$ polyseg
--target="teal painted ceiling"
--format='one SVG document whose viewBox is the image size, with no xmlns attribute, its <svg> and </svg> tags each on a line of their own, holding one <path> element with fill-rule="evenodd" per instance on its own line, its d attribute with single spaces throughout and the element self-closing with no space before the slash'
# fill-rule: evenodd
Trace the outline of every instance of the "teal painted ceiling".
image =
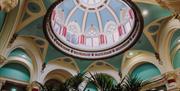
<svg viewBox="0 0 180 91">
<path fill-rule="evenodd" d="M 151 23 L 153 21 L 160 18 L 169 16 L 170 14 L 170 12 L 169 11 L 162 8 L 156 5 L 141 3 L 136 3 L 142 12 L 145 10 L 149 11 L 147 16 L 144 16 L 144 21 L 146 26 L 147 25 Z M 37 36 L 43 38 L 45 38 L 43 31 L 43 18 L 45 17 L 42 17 L 34 21 L 25 27 L 20 31 L 17 33 L 20 35 L 28 35 Z M 130 49 L 134 49 L 145 50 L 147 51 L 154 52 L 154 50 L 152 46 L 145 35 L 143 33 L 141 37 L 139 40 L 134 46 L 134 47 Z M 52 60 L 57 58 L 66 56 L 66 55 L 59 51 L 54 48 L 53 45 L 49 44 L 48 50 L 46 55 L 45 60 L 46 63 Z M 108 59 L 104 59 L 105 61 L 106 62 L 113 65 L 118 70 L 120 67 L 123 55 L 124 54 L 120 54 L 120 55 L 115 56 Z M 93 61 L 81 59 L 75 58 L 75 60 L 81 71 L 84 71 L 92 62 Z M 47 9 L 53 2 L 53 0 L 44 0 L 44 2 Z M 26 17 L 28 16 L 27 14 Z"/>
<path fill-rule="evenodd" d="M 136 3 L 136 4 L 139 8 L 141 11 L 141 12 L 145 11 L 149 11 L 148 12 L 147 16 L 144 17 L 144 22 L 145 26 L 149 24 L 155 20 L 161 18 L 169 16 L 171 13 L 171 12 L 167 10 L 162 8 L 162 7 L 156 5 L 141 3 Z"/>
</svg>

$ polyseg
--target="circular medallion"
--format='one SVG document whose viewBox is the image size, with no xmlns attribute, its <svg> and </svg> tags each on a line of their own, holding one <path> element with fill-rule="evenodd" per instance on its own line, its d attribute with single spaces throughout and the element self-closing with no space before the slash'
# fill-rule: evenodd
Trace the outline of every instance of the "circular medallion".
<svg viewBox="0 0 180 91">
<path fill-rule="evenodd" d="M 130 1 L 122 0 L 65 0 L 61 2 L 55 2 L 49 9 L 45 17 L 44 22 L 44 27 L 45 33 L 48 38 L 52 44 L 60 50 L 70 55 L 81 58 L 88 59 L 100 59 L 110 57 L 123 52 L 128 49 L 132 47 L 140 36 L 142 32 L 143 28 L 143 23 L 142 16 L 139 10 L 134 3 Z"/>
</svg>

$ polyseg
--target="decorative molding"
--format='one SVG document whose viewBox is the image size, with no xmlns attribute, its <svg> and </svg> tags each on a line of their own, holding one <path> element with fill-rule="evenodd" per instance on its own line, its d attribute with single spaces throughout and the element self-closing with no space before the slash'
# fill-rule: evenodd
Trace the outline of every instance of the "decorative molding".
<svg viewBox="0 0 180 91">
<path fill-rule="evenodd" d="M 141 90 L 141 91 L 145 91 L 153 89 L 157 87 L 165 85 L 167 87 L 167 91 L 179 91 L 180 89 L 180 85 L 179 85 L 180 83 L 179 79 L 180 81 L 179 75 L 180 77 L 180 69 L 178 69 L 170 72 L 167 72 L 159 76 L 157 76 L 150 80 L 151 81 L 147 84 L 145 84 Z"/>
<path fill-rule="evenodd" d="M 1 43 L 0 48 L 0 54 L 3 55 L 4 55 L 4 53 L 7 48 L 8 44 L 11 39 L 11 38 L 13 35 L 16 29 L 17 25 L 19 22 L 20 17 L 23 11 L 22 11 L 24 4 L 24 0 L 20 0 L 18 6 L 19 7 L 17 7 L 12 11 L 8 13 L 7 12 L 6 18 L 4 23 L 4 27 L 3 25 L 2 30 L 3 30 L 0 34 L 0 45 Z M 7 1 L 9 0 L 5 0 Z"/>
<path fill-rule="evenodd" d="M 91 74 L 99 73 L 103 73 L 109 75 L 114 78 L 117 82 L 120 82 L 120 78 L 119 73 L 116 69 L 115 67 L 110 64 L 103 61 L 96 61 L 94 62 L 86 68 L 84 72 L 88 74 L 85 75 L 89 76 L 91 75 L 87 72 L 93 73 Z"/>
<path fill-rule="evenodd" d="M 72 62 L 65 62 L 64 59 L 65 58 L 67 57 L 61 57 L 63 58 L 59 58 L 49 61 L 46 65 L 46 69 L 45 67 L 43 74 L 42 72 L 38 80 L 39 82 L 44 83 L 45 80 L 48 74 L 52 72 L 57 70 L 61 70 L 65 71 L 73 76 L 74 75 L 75 75 L 80 72 L 79 69 L 80 68 L 76 68 L 79 66 L 73 66 L 72 63 L 75 65 L 77 65 L 73 63 L 75 63 L 72 59 Z"/>
<path fill-rule="evenodd" d="M 26 82 L 18 80 L 8 78 L 0 77 L 0 80 L 5 81 L 9 81 L 14 82 L 19 84 L 28 85 L 29 83 L 30 82 Z"/>
<path fill-rule="evenodd" d="M 41 78 L 38 77 L 40 77 L 41 71 L 41 65 L 42 65 L 44 61 L 42 56 L 37 47 L 34 41 L 35 38 L 30 36 L 18 36 L 16 40 L 14 42 L 11 47 L 5 49 L 7 50 L 5 51 L 4 55 L 7 56 L 14 50 L 18 48 L 20 48 L 24 50 L 28 54 L 32 61 L 32 63 L 31 63 L 33 66 L 34 71 L 33 75 L 34 77 L 31 81 L 37 80 Z"/>
<path fill-rule="evenodd" d="M 133 2 L 144 3 L 157 5 L 159 4 L 154 0 L 132 0 Z"/>
<path fill-rule="evenodd" d="M 21 19 L 19 20 L 21 20 L 17 26 L 16 32 L 18 32 L 22 30 L 23 28 L 37 19 L 44 16 L 46 12 L 46 8 L 44 4 L 44 0 L 27 0 L 26 3 L 28 5 L 24 6 L 24 11 L 21 16 Z M 35 5 L 34 6 L 36 10 L 36 8 L 41 9 L 34 12 L 28 7 L 31 7 L 31 5 Z M 27 18 L 23 20 L 23 19 L 26 15 L 27 13 L 28 17 Z"/>
<path fill-rule="evenodd" d="M 177 30 L 180 29 L 180 21 L 171 16 L 171 17 L 168 18 L 161 24 L 159 33 L 158 34 L 158 39 L 157 37 L 158 45 L 157 43 L 158 47 L 157 45 L 158 49 L 158 53 L 160 54 L 160 59 L 164 61 L 163 62 L 164 70 L 167 72 L 172 71 L 174 70 L 172 64 L 170 53 L 170 45 L 172 37 Z"/>
<path fill-rule="evenodd" d="M 10 47 L 11 46 L 18 36 L 19 35 L 15 33 L 9 42 L 8 47 Z"/>
<path fill-rule="evenodd" d="M 30 74 L 30 79 L 29 80 L 30 82 L 35 79 L 35 74 L 33 66 L 31 63 L 23 58 L 17 57 L 11 57 L 7 58 L 7 59 L 0 67 L 0 68 L 7 64 L 13 63 L 17 63 L 22 65 L 27 68 Z"/>
<path fill-rule="evenodd" d="M 150 80 L 149 83 L 144 85 L 140 91 L 147 91 L 155 88 L 158 87 L 165 85 L 166 85 L 166 80 L 164 75 L 159 75 L 161 76 L 157 76 Z"/>
<path fill-rule="evenodd" d="M 155 26 L 159 26 L 160 28 L 161 22 L 159 21 L 165 20 L 169 18 L 169 16 L 167 17 L 163 17 L 155 20 L 151 22 L 151 23 L 144 27 L 144 28 L 143 32 L 148 39 L 155 51 L 156 52 L 158 52 L 158 41 L 156 37 L 154 40 L 153 36 L 158 36 L 160 29 L 156 30 L 156 32 L 154 33 L 150 33 L 149 31 L 150 27 Z"/>
<path fill-rule="evenodd" d="M 160 65 L 158 60 L 157 59 L 154 54 L 146 51 L 136 50 L 131 50 L 131 52 L 139 52 L 138 54 L 134 54 L 137 56 L 134 56 L 128 59 L 126 58 L 128 54 L 128 51 L 127 54 L 126 52 L 122 61 L 121 67 L 120 69 L 122 73 L 122 77 L 123 77 L 127 74 L 132 72 L 134 69 L 140 65 L 144 64 L 145 63 L 149 63 L 154 65 L 158 68 L 161 73 L 164 73 L 163 65 Z"/>
</svg>

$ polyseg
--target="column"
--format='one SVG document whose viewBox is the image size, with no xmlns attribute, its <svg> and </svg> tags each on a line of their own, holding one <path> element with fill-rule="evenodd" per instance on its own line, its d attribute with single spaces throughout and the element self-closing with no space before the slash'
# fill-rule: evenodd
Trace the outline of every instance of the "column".
<svg viewBox="0 0 180 91">
<path fill-rule="evenodd" d="M 3 28 L 2 27 L 2 31 L 0 35 L 0 64 L 2 64 L 6 57 L 5 52 L 9 43 L 9 42 L 11 39 L 16 30 L 17 25 L 20 19 L 24 5 L 22 4 L 24 4 L 24 0 L 20 0 L 19 2 L 19 6 L 18 6 L 12 10 L 8 13 L 7 13 Z"/>
</svg>

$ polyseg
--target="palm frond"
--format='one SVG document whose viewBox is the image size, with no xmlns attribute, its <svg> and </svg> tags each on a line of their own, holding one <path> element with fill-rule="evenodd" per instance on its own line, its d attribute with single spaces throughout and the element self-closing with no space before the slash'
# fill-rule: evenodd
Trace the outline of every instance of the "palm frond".
<svg viewBox="0 0 180 91">
<path fill-rule="evenodd" d="M 139 91 L 141 88 L 144 82 L 142 78 L 141 80 L 140 76 L 139 78 L 138 75 L 130 76 L 127 75 L 125 78 L 124 82 L 123 83 L 124 87 L 126 90 L 127 91 Z"/>
<path fill-rule="evenodd" d="M 80 73 L 74 76 L 69 79 L 66 80 L 64 84 L 65 84 L 65 87 L 71 89 L 78 90 L 79 85 L 84 81 L 83 75 L 85 74 Z"/>
<path fill-rule="evenodd" d="M 102 91 L 112 91 L 112 88 L 113 90 L 115 86 L 114 82 L 114 79 L 110 76 L 105 74 L 99 73 L 97 75 L 97 73 L 93 75 L 90 73 L 92 79 L 88 82 L 90 82 L 96 86 L 98 87 L 96 88 L 98 88 Z"/>
</svg>

